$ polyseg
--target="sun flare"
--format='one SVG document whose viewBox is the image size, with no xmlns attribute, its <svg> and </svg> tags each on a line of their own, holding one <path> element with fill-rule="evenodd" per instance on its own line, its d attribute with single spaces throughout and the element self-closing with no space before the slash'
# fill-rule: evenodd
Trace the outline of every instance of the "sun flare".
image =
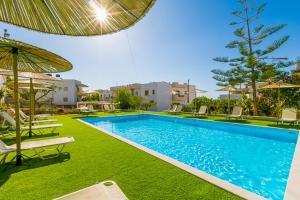
<svg viewBox="0 0 300 200">
<path fill-rule="evenodd" d="M 101 5 L 97 5 L 97 3 L 96 2 L 92 0 L 92 1 L 89 2 L 94 11 L 95 15 L 98 21 L 99 20 L 101 22 L 106 22 L 108 17 L 108 11 Z"/>
</svg>

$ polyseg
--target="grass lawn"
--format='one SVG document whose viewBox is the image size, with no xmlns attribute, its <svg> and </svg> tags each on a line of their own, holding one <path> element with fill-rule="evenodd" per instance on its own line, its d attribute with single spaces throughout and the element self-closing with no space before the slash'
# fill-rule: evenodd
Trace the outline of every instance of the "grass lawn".
<svg viewBox="0 0 300 200">
<path fill-rule="evenodd" d="M 63 115 L 55 117 L 65 125 L 58 129 L 60 136 L 46 135 L 32 138 L 35 139 L 43 139 L 66 136 L 74 136 L 75 142 L 68 145 L 65 150 L 70 154 L 65 154 L 58 158 L 46 160 L 35 159 L 25 162 L 25 165 L 19 167 L 11 166 L 7 171 L 0 171 L 0 199 L 20 199 L 24 200 L 29 199 L 52 199 L 63 195 L 86 187 L 105 180 L 115 180 L 128 198 L 133 200 L 147 199 L 151 200 L 166 199 L 210 199 L 214 200 L 218 199 L 240 199 L 240 198 L 182 170 L 103 133 L 76 120 L 79 115 Z M 254 120 L 241 120 L 243 121 L 231 120 L 237 122 L 270 126 L 275 126 L 275 122 L 270 122 Z M 14 139 L 13 136 L 2 139 L 8 144 L 14 143 Z M 209 120 L 214 120 L 223 121 L 224 117 L 208 117 Z M 107 113 L 96 113 L 100 116 L 109 115 L 114 115 Z M 182 114 L 181 117 L 190 117 L 192 115 Z M 24 136 L 23 140 L 30 140 Z M 128 112 L 117 114 L 130 114 Z M 285 128 L 290 128 L 286 124 Z"/>
</svg>

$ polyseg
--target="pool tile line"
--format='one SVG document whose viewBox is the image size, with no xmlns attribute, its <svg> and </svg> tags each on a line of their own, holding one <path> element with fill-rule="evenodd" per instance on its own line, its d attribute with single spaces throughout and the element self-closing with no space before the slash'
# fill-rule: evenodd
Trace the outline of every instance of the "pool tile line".
<svg viewBox="0 0 300 200">
<path fill-rule="evenodd" d="M 80 119 L 76 119 L 79 121 L 104 133 L 115 138 L 132 146 L 147 153 L 173 165 L 189 173 L 209 182 L 227 191 L 246 199 L 251 200 L 265 200 L 265 198 L 259 195 L 252 192 L 246 190 L 233 184 L 216 177 L 209 174 L 193 167 L 176 160 L 157 152 L 138 144 L 120 136 L 93 125 Z"/>
</svg>

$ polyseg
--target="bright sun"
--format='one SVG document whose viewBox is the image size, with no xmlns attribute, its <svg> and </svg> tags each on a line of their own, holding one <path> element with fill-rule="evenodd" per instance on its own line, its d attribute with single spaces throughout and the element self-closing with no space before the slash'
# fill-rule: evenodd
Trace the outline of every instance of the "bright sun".
<svg viewBox="0 0 300 200">
<path fill-rule="evenodd" d="M 106 9 L 103 6 L 99 5 L 97 5 L 93 0 L 89 2 L 93 9 L 96 17 L 100 22 L 106 22 L 108 17 L 108 13 Z"/>
</svg>

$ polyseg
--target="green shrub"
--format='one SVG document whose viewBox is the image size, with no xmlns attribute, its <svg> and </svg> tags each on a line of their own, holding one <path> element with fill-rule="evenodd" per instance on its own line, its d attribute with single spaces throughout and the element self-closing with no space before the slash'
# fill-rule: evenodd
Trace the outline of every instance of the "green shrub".
<svg viewBox="0 0 300 200">
<path fill-rule="evenodd" d="M 150 102 L 143 102 L 142 105 L 142 109 L 147 111 L 148 109 L 157 105 L 157 102 L 153 101 L 148 101 Z"/>
<path fill-rule="evenodd" d="M 183 105 L 182 110 L 184 112 L 191 112 L 195 109 L 192 109 L 195 107 L 191 104 L 187 104 L 189 105 Z"/>
<path fill-rule="evenodd" d="M 131 93 L 127 88 L 123 87 L 121 87 L 116 93 L 114 101 L 117 103 L 119 103 L 119 108 L 122 109 L 129 109 L 131 106 L 131 101 L 132 97 Z"/>
</svg>

